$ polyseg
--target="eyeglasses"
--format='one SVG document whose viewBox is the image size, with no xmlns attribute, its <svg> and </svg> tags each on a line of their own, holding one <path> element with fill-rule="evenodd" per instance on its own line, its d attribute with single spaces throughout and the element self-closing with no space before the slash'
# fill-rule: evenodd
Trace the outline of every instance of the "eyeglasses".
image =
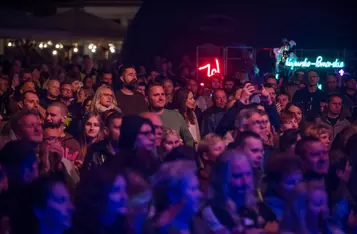
<svg viewBox="0 0 357 234">
<path fill-rule="evenodd" d="M 141 131 L 143 132 L 139 132 L 139 134 L 147 137 L 151 135 L 153 135 L 155 134 L 151 131 Z"/>
</svg>

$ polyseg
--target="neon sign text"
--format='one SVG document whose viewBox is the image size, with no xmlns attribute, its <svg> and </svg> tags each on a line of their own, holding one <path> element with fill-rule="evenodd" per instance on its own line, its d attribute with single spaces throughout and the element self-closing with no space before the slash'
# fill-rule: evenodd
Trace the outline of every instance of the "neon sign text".
<svg viewBox="0 0 357 234">
<path fill-rule="evenodd" d="M 345 64 L 343 61 L 339 61 L 337 58 L 334 62 L 328 61 L 323 61 L 323 57 L 322 56 L 318 56 L 315 62 L 309 61 L 306 57 L 304 61 L 297 61 L 294 59 L 288 58 L 285 64 L 286 66 L 291 67 L 309 67 L 313 66 L 317 68 L 342 68 L 346 65 Z"/>
<path fill-rule="evenodd" d="M 215 59 L 216 67 L 217 68 L 212 68 L 211 70 L 211 64 L 209 64 L 209 63 L 205 65 L 198 68 L 198 70 L 201 70 L 199 71 L 206 69 L 207 69 L 207 76 L 210 77 L 216 74 L 216 73 L 220 73 L 220 68 L 218 59 Z"/>
</svg>

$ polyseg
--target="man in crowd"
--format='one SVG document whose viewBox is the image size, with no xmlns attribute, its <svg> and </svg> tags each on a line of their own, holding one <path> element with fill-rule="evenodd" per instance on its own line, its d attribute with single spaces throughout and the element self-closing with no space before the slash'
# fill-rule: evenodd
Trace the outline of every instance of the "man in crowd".
<svg viewBox="0 0 357 234">
<path fill-rule="evenodd" d="M 325 93 L 317 87 L 320 78 L 317 72 L 313 70 L 310 70 L 307 74 L 307 87 L 304 88 L 295 92 L 292 102 L 301 105 L 303 113 L 308 121 L 312 121 L 317 117 L 320 107 L 320 102 L 323 100 L 327 99 Z"/>
<path fill-rule="evenodd" d="M 272 87 L 276 92 L 278 89 L 277 81 L 274 75 L 273 74 L 269 74 L 265 79 L 265 85 Z"/>
<path fill-rule="evenodd" d="M 329 74 L 328 73 L 326 80 L 326 93 L 329 95 L 335 93 L 340 93 L 340 91 L 338 87 L 338 79 L 337 74 L 333 73 Z"/>
<path fill-rule="evenodd" d="M 40 104 L 42 107 L 47 109 L 48 106 L 54 102 L 58 101 L 58 97 L 60 93 L 60 84 L 58 80 L 50 80 L 48 83 L 47 87 L 46 96 L 40 99 Z"/>
<path fill-rule="evenodd" d="M 109 85 L 107 86 L 112 86 L 113 82 L 113 78 L 112 73 L 108 72 L 104 72 L 102 76 L 101 83 L 104 84 Z"/>
<path fill-rule="evenodd" d="M 60 87 L 60 96 L 59 101 L 66 105 L 68 107 L 72 103 L 73 93 L 73 88 L 71 83 L 65 82 L 66 83 L 62 83 Z"/>
<path fill-rule="evenodd" d="M 210 133 L 215 132 L 216 129 L 223 116 L 225 113 L 225 106 L 227 103 L 227 96 L 223 89 L 217 89 L 213 94 L 212 99 L 213 102 L 213 106 L 204 111 L 199 122 L 200 124 L 200 132 L 202 137 Z"/>
<path fill-rule="evenodd" d="M 122 111 L 124 115 L 137 115 L 148 110 L 148 107 L 144 97 L 136 91 L 137 85 L 137 80 L 136 71 L 133 66 L 124 66 L 122 70 L 120 78 L 123 83 L 123 88 L 117 91 L 115 94 L 117 100 L 118 106 Z"/>
<path fill-rule="evenodd" d="M 227 95 L 229 95 L 233 94 L 234 89 L 235 85 L 235 81 L 233 79 L 226 77 L 225 79 L 224 77 L 223 84 L 223 88 Z"/>
<path fill-rule="evenodd" d="M 168 110 L 164 108 L 166 104 L 166 98 L 163 86 L 159 83 L 155 83 L 148 86 L 146 91 L 146 95 L 148 100 L 149 106 L 150 111 L 156 113 L 160 117 L 164 127 L 173 129 L 177 131 L 180 135 L 185 145 L 192 146 L 194 145 L 194 141 L 191 134 L 188 129 L 187 124 L 179 112 L 172 110 Z"/>
<path fill-rule="evenodd" d="M 306 181 L 311 181 L 311 180 L 319 182 L 324 183 L 324 179 L 328 172 L 329 167 L 329 163 L 328 150 L 324 144 L 318 139 L 314 137 L 305 137 L 296 144 L 295 153 L 300 156 L 304 163 L 304 165 L 307 170 L 304 177 Z"/>
<path fill-rule="evenodd" d="M 349 111 L 349 115 L 356 119 L 357 116 L 357 109 L 355 108 L 357 105 L 357 86 L 356 88 L 357 83 L 356 80 L 357 78 L 349 75 L 345 75 L 340 79 L 344 80 L 345 87 L 343 93 L 342 91 L 343 106 Z"/>
<path fill-rule="evenodd" d="M 51 136 L 46 137 L 53 137 L 57 138 L 61 141 L 63 148 L 68 150 L 68 159 L 72 161 L 83 160 L 83 157 L 80 152 L 80 146 L 77 140 L 71 135 L 65 132 L 65 121 L 68 116 L 69 112 L 67 106 L 60 102 L 55 102 L 50 105 L 47 109 L 46 113 L 46 117 L 44 126 L 51 131 Z"/>
<path fill-rule="evenodd" d="M 331 141 L 333 141 L 336 136 L 343 130 L 351 125 L 349 121 L 341 114 L 342 112 L 342 98 L 337 94 L 331 94 L 329 98 L 327 108 L 327 113 L 322 113 L 320 119 L 316 120 L 322 123 L 328 126 L 328 127 L 332 129 L 332 137 Z"/>
</svg>

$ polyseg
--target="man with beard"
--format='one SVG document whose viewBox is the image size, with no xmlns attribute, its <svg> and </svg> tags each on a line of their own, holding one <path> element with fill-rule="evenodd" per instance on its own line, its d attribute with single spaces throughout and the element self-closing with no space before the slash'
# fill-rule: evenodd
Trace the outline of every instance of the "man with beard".
<svg viewBox="0 0 357 234">
<path fill-rule="evenodd" d="M 70 106 L 72 98 L 73 98 L 73 88 L 71 83 L 65 82 L 61 84 L 60 91 L 60 102 L 64 103 L 67 107 Z"/>
<path fill-rule="evenodd" d="M 132 115 L 137 115 L 143 112 L 148 111 L 148 106 L 143 95 L 136 91 L 137 87 L 137 80 L 136 71 L 133 66 L 123 66 L 120 78 L 123 83 L 123 88 L 115 93 L 116 98 L 117 100 L 118 106 L 122 111 L 125 116 Z"/>
<path fill-rule="evenodd" d="M 329 161 L 328 150 L 326 146 L 318 139 L 314 137 L 305 137 L 296 144 L 295 153 L 300 156 L 303 161 L 306 171 L 304 177 L 306 181 L 315 181 L 319 182 L 323 185 L 325 181 L 324 179 L 328 173 L 329 167 Z"/>
<path fill-rule="evenodd" d="M 81 164 L 83 157 L 80 153 L 80 146 L 77 140 L 71 135 L 65 132 L 65 127 L 64 123 L 69 113 L 68 109 L 63 103 L 59 102 L 54 102 L 47 108 L 45 121 L 44 128 L 47 129 L 46 132 L 50 132 L 52 135 L 47 135 L 46 139 L 47 138 L 55 139 L 60 141 L 66 156 L 69 160 Z"/>
</svg>

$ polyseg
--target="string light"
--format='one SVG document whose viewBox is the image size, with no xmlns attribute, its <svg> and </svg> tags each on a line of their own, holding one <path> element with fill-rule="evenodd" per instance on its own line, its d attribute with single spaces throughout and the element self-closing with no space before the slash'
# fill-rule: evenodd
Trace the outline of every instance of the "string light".
<svg viewBox="0 0 357 234">
<path fill-rule="evenodd" d="M 14 45 L 10 42 L 8 42 L 7 46 L 10 47 L 12 47 Z"/>
<path fill-rule="evenodd" d="M 92 50 L 94 46 L 95 45 L 91 44 L 88 46 L 88 49 Z"/>
<path fill-rule="evenodd" d="M 96 52 L 96 48 L 93 47 L 91 50 L 92 53 L 95 53 Z"/>
<path fill-rule="evenodd" d="M 115 53 L 115 48 L 114 47 L 110 47 L 110 49 L 111 53 Z"/>
<path fill-rule="evenodd" d="M 53 55 L 57 55 L 58 54 L 57 50 L 53 50 L 52 53 Z"/>
<path fill-rule="evenodd" d="M 39 49 L 40 47 L 42 49 L 44 46 L 45 45 L 41 42 L 39 45 Z"/>
<path fill-rule="evenodd" d="M 59 49 L 57 48 L 60 48 L 60 46 L 61 45 L 57 44 L 56 43 L 55 48 Z"/>
<path fill-rule="evenodd" d="M 59 45 L 62 50 L 64 46 L 63 45 L 63 44 L 61 44 Z"/>
<path fill-rule="evenodd" d="M 74 49 L 73 47 L 73 52 L 76 53 L 78 52 L 78 48 L 76 46 Z"/>
<path fill-rule="evenodd" d="M 53 45 L 52 41 L 48 41 L 47 43 L 50 47 L 51 46 Z"/>
<path fill-rule="evenodd" d="M 43 47 L 46 48 L 49 46 L 46 44 L 44 44 Z"/>
</svg>

